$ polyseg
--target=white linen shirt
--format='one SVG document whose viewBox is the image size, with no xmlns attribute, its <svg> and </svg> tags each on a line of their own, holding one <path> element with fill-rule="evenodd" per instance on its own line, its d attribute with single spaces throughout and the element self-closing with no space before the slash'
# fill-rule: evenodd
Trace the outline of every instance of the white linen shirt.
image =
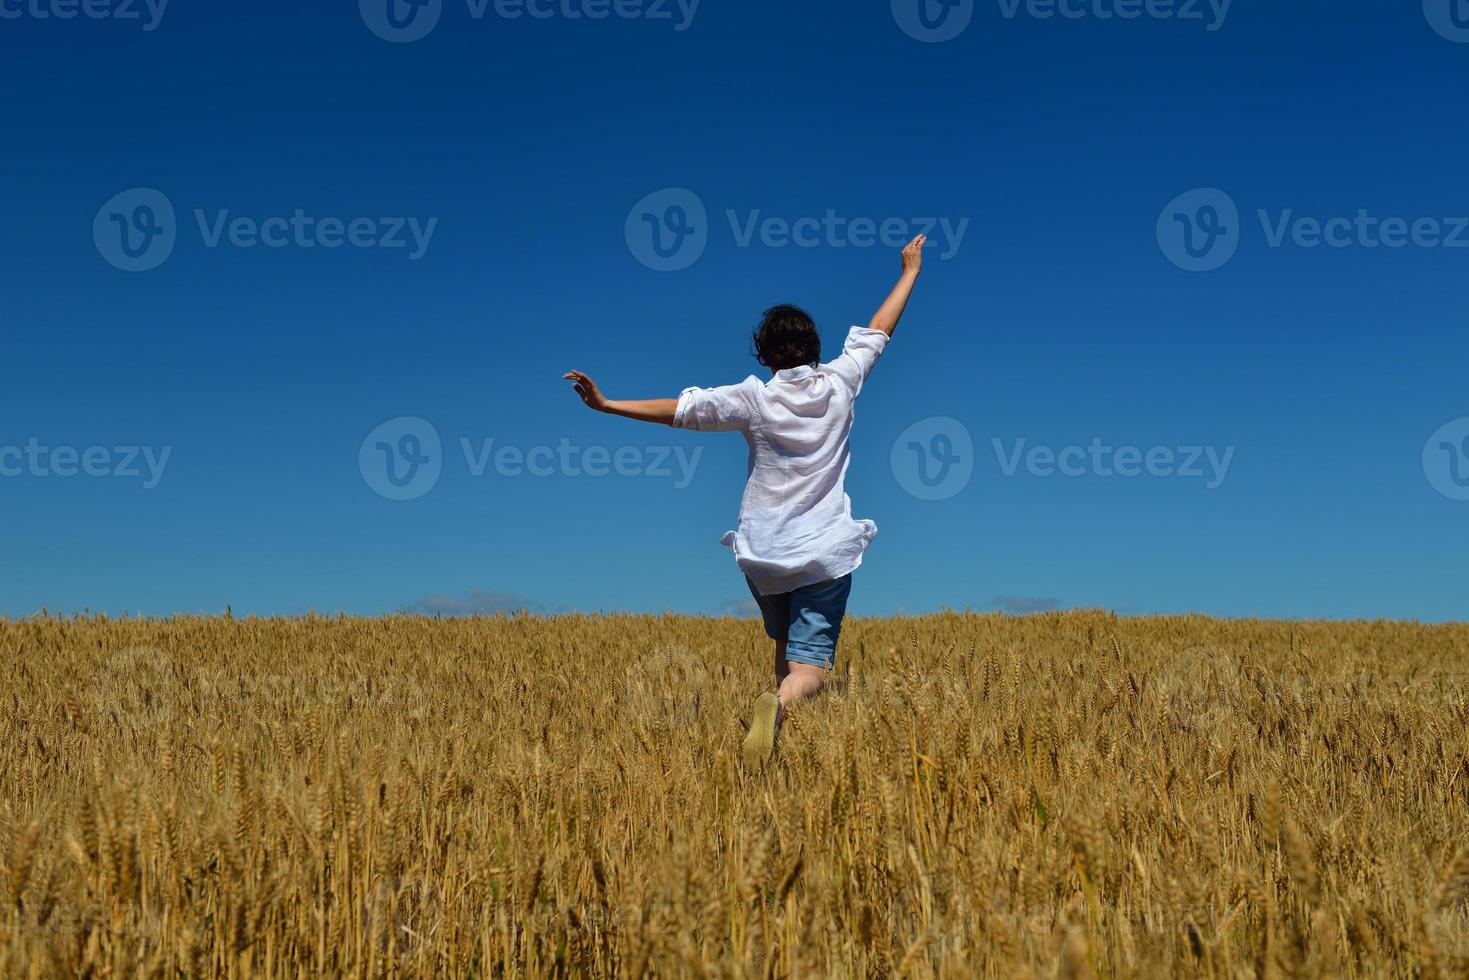
<svg viewBox="0 0 1469 980">
<path fill-rule="evenodd" d="M 732 549 L 739 566 L 761 595 L 774 595 L 842 576 L 856 569 L 878 528 L 872 520 L 854 520 L 843 482 L 849 463 L 849 437 L 854 417 L 854 402 L 890 338 L 880 331 L 854 326 L 848 333 L 841 356 L 828 363 L 780 370 L 766 383 L 751 375 L 738 384 L 713 388 L 688 387 L 679 396 L 672 426 L 702 431 L 741 431 L 749 444 L 748 476 L 736 530 L 725 533 L 721 542 Z"/>
</svg>

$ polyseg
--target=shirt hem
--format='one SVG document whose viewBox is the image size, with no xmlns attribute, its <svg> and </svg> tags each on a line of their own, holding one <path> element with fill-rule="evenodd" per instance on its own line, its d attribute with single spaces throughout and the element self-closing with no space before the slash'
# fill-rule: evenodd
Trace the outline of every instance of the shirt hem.
<svg viewBox="0 0 1469 980">
<path fill-rule="evenodd" d="M 782 595 L 807 586 L 837 579 L 854 572 L 862 565 L 866 549 L 877 532 L 874 526 L 872 533 L 866 536 L 861 549 L 854 557 L 822 569 L 800 575 L 781 576 L 779 591 L 766 591 L 764 584 L 770 578 L 745 568 L 735 547 L 736 531 L 727 532 L 721 540 L 733 552 L 737 565 L 761 596 Z"/>
</svg>

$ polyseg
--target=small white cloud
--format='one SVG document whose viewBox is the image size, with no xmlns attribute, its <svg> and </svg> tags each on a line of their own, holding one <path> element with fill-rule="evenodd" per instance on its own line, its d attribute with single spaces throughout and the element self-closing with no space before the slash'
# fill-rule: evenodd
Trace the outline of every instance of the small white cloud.
<svg viewBox="0 0 1469 980">
<path fill-rule="evenodd" d="M 747 596 L 724 599 L 715 609 L 714 615 L 744 618 L 757 618 L 761 615 L 759 606 L 754 598 Z"/>
</svg>

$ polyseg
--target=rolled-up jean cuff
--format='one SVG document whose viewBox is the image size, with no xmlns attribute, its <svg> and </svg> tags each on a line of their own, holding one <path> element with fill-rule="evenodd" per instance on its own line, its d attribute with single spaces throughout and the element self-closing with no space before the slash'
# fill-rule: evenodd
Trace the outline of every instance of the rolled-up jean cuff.
<svg viewBox="0 0 1469 980">
<path fill-rule="evenodd" d="M 850 572 L 838 578 L 800 587 L 788 593 L 764 596 L 749 582 L 750 590 L 761 610 L 767 634 L 778 641 L 786 640 L 785 658 L 788 662 L 830 670 L 833 666 L 851 585 L 851 577 Z"/>
<path fill-rule="evenodd" d="M 820 668 L 828 670 L 832 669 L 835 653 L 816 649 L 808 649 L 792 645 L 788 642 L 785 655 L 787 661 Z"/>
</svg>

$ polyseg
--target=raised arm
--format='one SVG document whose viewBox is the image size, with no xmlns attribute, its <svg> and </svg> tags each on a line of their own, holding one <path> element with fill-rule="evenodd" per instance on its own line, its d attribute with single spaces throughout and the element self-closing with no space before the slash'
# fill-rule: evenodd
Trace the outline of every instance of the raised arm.
<svg viewBox="0 0 1469 980">
<path fill-rule="evenodd" d="M 879 331 L 891 337 L 906 307 L 914 285 L 921 271 L 922 259 L 922 250 L 927 238 L 921 234 L 904 248 L 901 257 L 902 274 L 896 286 L 870 321 L 868 328 Z"/>
<path fill-rule="evenodd" d="M 574 389 L 588 407 L 601 412 L 617 415 L 635 420 L 667 425 L 673 425 L 678 399 L 659 399 L 614 401 L 605 398 L 593 380 L 583 372 L 573 370 L 563 375 L 564 379 L 572 381 Z"/>
</svg>

